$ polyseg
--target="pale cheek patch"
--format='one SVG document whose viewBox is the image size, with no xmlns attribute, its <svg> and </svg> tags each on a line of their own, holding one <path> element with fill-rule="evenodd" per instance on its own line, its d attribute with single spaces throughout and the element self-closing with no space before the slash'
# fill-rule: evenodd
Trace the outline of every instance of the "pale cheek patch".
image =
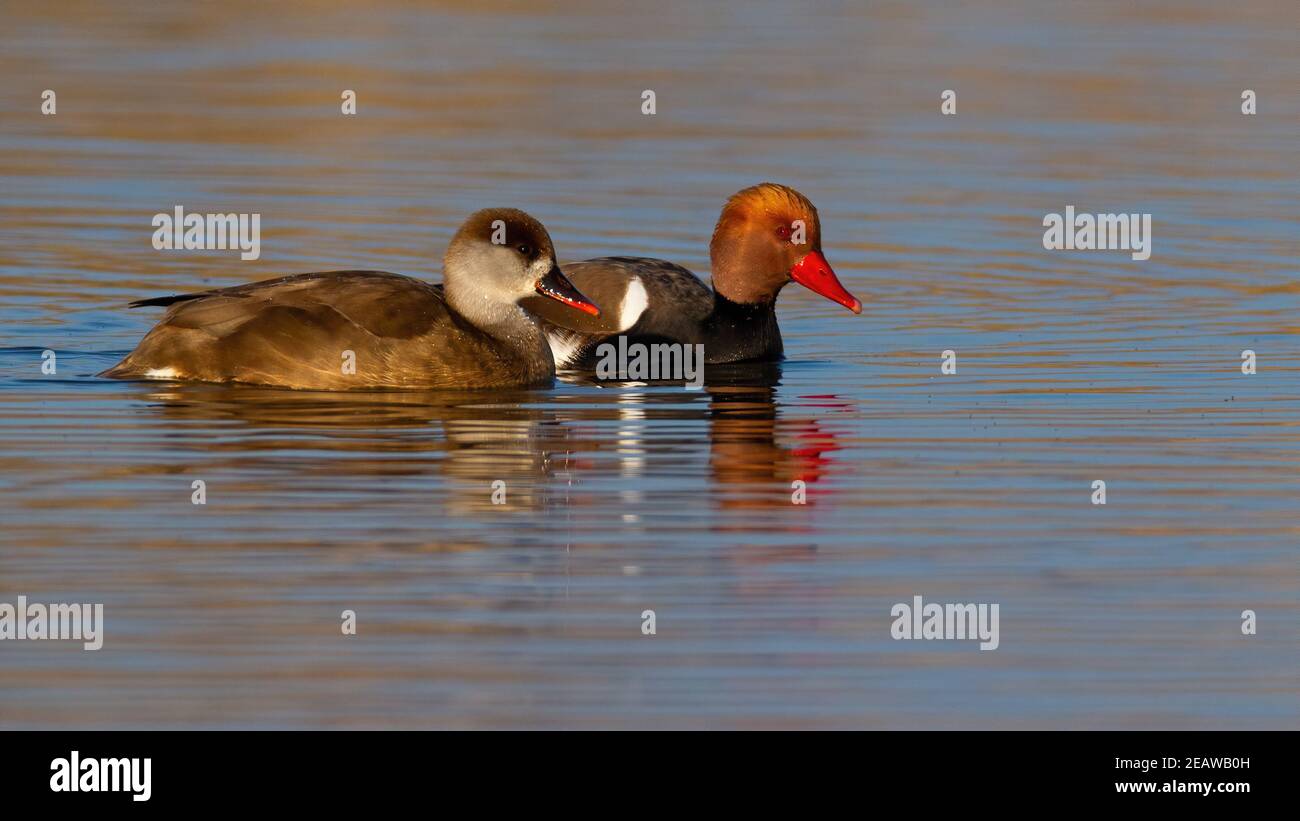
<svg viewBox="0 0 1300 821">
<path fill-rule="evenodd" d="M 620 306 L 618 331 L 625 331 L 629 329 L 637 322 L 648 306 L 648 295 L 639 277 L 633 276 L 630 280 L 625 294 Z"/>
<path fill-rule="evenodd" d="M 180 378 L 180 374 L 174 367 L 166 367 L 164 368 L 150 369 L 144 372 L 145 378 L 160 379 L 173 379 Z"/>
</svg>

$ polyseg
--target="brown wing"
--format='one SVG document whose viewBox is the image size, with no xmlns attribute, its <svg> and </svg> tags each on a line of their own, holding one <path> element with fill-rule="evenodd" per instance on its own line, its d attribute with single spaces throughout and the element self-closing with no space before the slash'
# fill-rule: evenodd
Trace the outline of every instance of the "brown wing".
<svg viewBox="0 0 1300 821">
<path fill-rule="evenodd" d="M 440 289 L 416 279 L 380 271 L 342 271 L 303 274 L 199 293 L 135 302 L 132 306 L 169 304 L 169 309 L 160 325 L 200 329 L 220 339 L 250 322 L 263 321 L 266 311 L 273 306 L 302 309 L 328 307 L 360 328 L 378 337 L 406 339 L 427 333 L 434 322 L 444 319 L 447 311 Z"/>
<path fill-rule="evenodd" d="M 418 280 L 381 271 L 348 271 L 299 275 L 202 293 L 144 301 L 140 304 L 169 304 L 168 312 L 124 361 L 103 375 L 117 377 L 173 375 L 177 378 L 321 387 L 354 387 L 366 381 L 363 369 L 382 374 L 410 373 L 421 363 L 406 363 L 404 370 L 391 367 L 400 350 L 410 358 L 412 341 L 429 334 L 439 325 L 459 327 L 437 288 Z M 354 353 L 362 380 L 341 371 L 345 350 Z"/>
</svg>

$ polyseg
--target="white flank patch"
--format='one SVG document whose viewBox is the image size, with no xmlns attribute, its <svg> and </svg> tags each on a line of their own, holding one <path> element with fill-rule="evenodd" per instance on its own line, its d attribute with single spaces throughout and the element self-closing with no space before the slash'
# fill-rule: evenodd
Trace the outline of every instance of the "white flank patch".
<svg viewBox="0 0 1300 821">
<path fill-rule="evenodd" d="M 619 332 L 625 331 L 631 328 L 638 320 L 648 306 L 648 295 L 642 282 L 637 276 L 632 276 L 620 306 L 619 317 Z"/>
<path fill-rule="evenodd" d="M 554 359 L 557 368 L 568 366 L 578 353 L 582 345 L 586 341 L 585 337 L 578 335 L 567 335 L 568 339 L 557 333 L 548 333 L 547 337 Z"/>
<path fill-rule="evenodd" d="M 166 379 L 173 379 L 179 377 L 179 373 L 174 367 L 164 367 L 166 368 L 150 369 L 144 373 L 145 378 Z"/>
</svg>

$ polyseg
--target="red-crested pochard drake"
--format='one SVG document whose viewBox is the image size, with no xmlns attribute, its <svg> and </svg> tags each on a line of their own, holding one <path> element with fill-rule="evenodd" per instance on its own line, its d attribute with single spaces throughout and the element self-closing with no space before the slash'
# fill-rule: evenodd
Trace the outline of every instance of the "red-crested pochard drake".
<svg viewBox="0 0 1300 821">
<path fill-rule="evenodd" d="M 555 378 L 554 360 L 543 328 L 520 304 L 525 297 L 537 294 L 596 317 L 600 311 L 559 270 L 549 234 L 538 220 L 516 209 L 486 209 L 472 214 L 452 238 L 444 258 L 444 287 L 381 271 L 346 271 L 304 274 L 204 292 L 136 301 L 131 306 L 168 306 L 166 315 L 122 362 L 102 374 L 109 377 L 234 382 L 308 389 L 397 388 L 481 388 L 547 385 Z"/>
<path fill-rule="evenodd" d="M 776 297 L 791 280 L 860 314 L 862 304 L 842 286 L 821 252 L 820 225 L 816 208 L 806 197 L 788 186 L 765 182 L 732 195 L 723 208 L 710 243 L 713 290 L 685 268 L 663 260 L 635 257 L 608 257 L 564 264 L 565 271 L 578 288 L 605 308 L 600 316 L 587 317 L 558 310 L 533 297 L 523 304 L 545 321 L 557 366 L 577 369 L 590 368 L 599 343 L 624 334 L 629 341 L 703 344 L 706 364 L 781 359 L 783 347 L 775 312 Z"/>
</svg>

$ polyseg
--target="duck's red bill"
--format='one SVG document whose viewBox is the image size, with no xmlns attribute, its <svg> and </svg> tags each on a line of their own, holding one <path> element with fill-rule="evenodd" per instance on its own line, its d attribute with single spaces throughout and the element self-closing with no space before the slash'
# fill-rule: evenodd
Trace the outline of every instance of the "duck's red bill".
<svg viewBox="0 0 1300 821">
<path fill-rule="evenodd" d="M 811 251 L 791 269 L 791 278 L 796 282 L 824 297 L 840 304 L 857 314 L 862 310 L 860 301 L 845 289 L 838 279 L 833 270 L 819 251 Z"/>
<path fill-rule="evenodd" d="M 550 298 L 594 316 L 600 316 L 600 309 L 577 289 L 561 272 L 558 268 L 552 268 L 550 272 L 536 282 L 536 291 L 543 296 Z"/>
</svg>

